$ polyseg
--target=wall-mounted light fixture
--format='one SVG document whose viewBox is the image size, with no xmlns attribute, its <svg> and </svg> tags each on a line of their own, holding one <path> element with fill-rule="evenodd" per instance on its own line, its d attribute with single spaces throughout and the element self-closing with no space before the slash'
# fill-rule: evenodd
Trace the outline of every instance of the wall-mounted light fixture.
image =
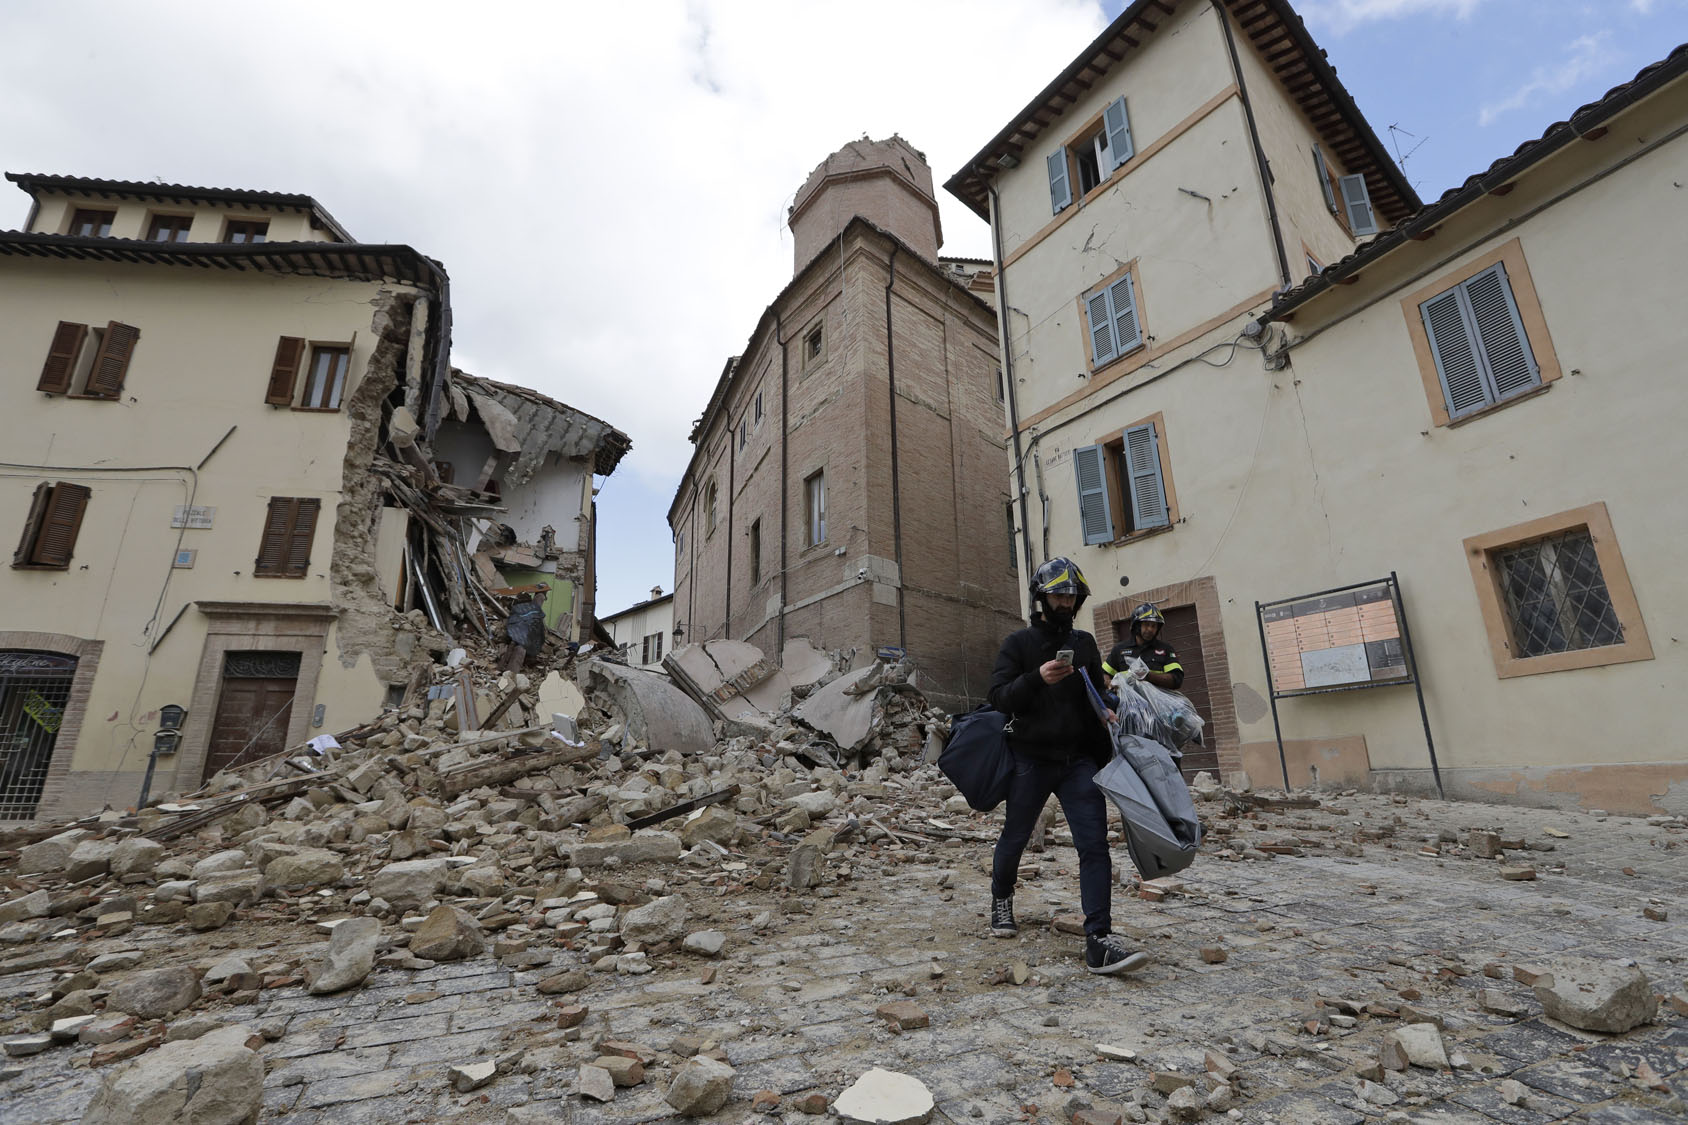
<svg viewBox="0 0 1688 1125">
<path fill-rule="evenodd" d="M 179 731 L 183 724 L 187 710 L 179 705 L 171 704 L 159 708 L 159 725 L 163 730 Z"/>
</svg>

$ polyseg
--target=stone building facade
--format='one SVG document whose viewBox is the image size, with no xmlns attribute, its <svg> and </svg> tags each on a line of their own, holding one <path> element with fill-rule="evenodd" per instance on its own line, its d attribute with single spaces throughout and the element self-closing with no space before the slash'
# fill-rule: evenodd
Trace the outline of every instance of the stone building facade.
<svg viewBox="0 0 1688 1125">
<path fill-rule="evenodd" d="M 779 654 L 789 638 L 801 637 L 853 664 L 866 663 L 881 649 L 902 649 L 920 671 L 929 695 L 954 705 L 982 697 L 1001 637 L 1019 625 L 1017 575 L 1005 512 L 1009 501 L 994 312 L 978 292 L 990 279 L 985 263 L 939 259 L 941 233 L 929 166 L 906 141 L 855 141 L 826 159 L 797 193 L 790 216 L 797 257 L 795 276 L 763 312 L 743 353 L 728 360 L 692 437 L 695 449 L 667 517 L 675 540 L 674 617 L 681 643 L 728 636 Z"/>
</svg>

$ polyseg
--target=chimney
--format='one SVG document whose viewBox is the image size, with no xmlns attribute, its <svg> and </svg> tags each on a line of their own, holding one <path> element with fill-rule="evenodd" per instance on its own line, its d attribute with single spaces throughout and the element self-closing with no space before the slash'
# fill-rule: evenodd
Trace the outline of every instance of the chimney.
<svg viewBox="0 0 1688 1125">
<path fill-rule="evenodd" d="M 661 586 L 655 586 L 651 588 L 650 595 L 650 599 L 654 601 L 662 596 L 663 591 Z"/>
<path fill-rule="evenodd" d="M 894 235 L 927 260 L 936 262 L 942 236 L 932 174 L 923 154 L 895 135 L 877 142 L 866 138 L 852 142 L 827 157 L 811 174 L 797 193 L 787 219 L 794 238 L 794 272 L 806 267 L 857 215 Z"/>
</svg>

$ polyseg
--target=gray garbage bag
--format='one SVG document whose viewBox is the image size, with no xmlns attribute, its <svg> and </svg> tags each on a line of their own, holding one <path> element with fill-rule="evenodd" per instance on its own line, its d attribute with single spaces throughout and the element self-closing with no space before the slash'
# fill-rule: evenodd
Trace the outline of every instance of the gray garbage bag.
<svg viewBox="0 0 1688 1125">
<path fill-rule="evenodd" d="M 1173 874 L 1192 864 L 1201 840 L 1201 826 L 1189 791 L 1171 751 L 1156 741 L 1115 730 L 1116 754 L 1094 777 L 1095 783 L 1120 811 L 1124 824 L 1124 835 L 1130 857 L 1144 879 L 1151 879 Z"/>
</svg>

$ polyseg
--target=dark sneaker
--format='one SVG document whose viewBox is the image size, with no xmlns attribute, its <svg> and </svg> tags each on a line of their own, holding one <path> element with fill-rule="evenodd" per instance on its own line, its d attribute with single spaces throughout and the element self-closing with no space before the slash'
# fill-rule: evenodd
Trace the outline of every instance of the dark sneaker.
<svg viewBox="0 0 1688 1125">
<path fill-rule="evenodd" d="M 993 936 L 1001 938 L 1011 938 L 1017 936 L 1018 928 L 1014 915 L 1012 898 L 992 899 L 990 931 Z"/>
<path fill-rule="evenodd" d="M 1147 964 L 1149 960 L 1148 954 L 1130 948 L 1116 935 L 1108 934 L 1101 937 L 1086 936 L 1086 962 L 1088 970 L 1093 973 L 1108 975 L 1133 971 Z"/>
</svg>

